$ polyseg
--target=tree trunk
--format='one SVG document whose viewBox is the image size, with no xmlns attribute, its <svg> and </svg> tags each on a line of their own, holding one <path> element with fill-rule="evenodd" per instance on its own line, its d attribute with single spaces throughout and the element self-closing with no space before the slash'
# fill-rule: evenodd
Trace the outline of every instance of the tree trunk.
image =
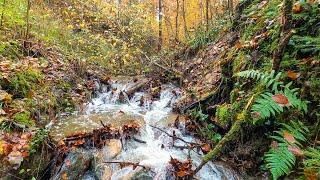
<svg viewBox="0 0 320 180">
<path fill-rule="evenodd" d="M 186 17 L 185 4 L 185 0 L 183 0 L 182 3 L 182 13 L 184 24 L 184 28 L 185 38 L 188 39 L 189 37 L 186 21 Z"/>
<path fill-rule="evenodd" d="M 206 18 L 205 16 L 206 20 L 206 32 L 208 35 L 209 29 L 209 0 L 206 0 Z"/>
<path fill-rule="evenodd" d="M 179 40 L 179 24 L 178 20 L 179 16 L 179 7 L 180 9 L 179 4 L 179 0 L 176 0 L 176 9 L 175 24 L 175 39 L 177 43 Z"/>
<path fill-rule="evenodd" d="M 158 7 L 159 5 L 158 10 L 159 24 L 158 23 L 159 27 L 159 33 L 158 31 L 159 35 L 158 50 L 161 50 L 162 46 L 162 35 L 163 31 L 162 26 L 162 18 L 163 20 L 162 13 L 162 0 L 158 0 Z"/>
<path fill-rule="evenodd" d="M 6 0 L 4 0 L 2 6 L 3 10 L 2 8 L 1 16 L 0 25 L 0 29 L 2 29 L 3 23 L 4 13 L 6 4 Z"/>
<path fill-rule="evenodd" d="M 31 0 L 27 0 L 27 5 L 26 20 L 26 32 L 25 37 L 27 41 L 29 38 L 30 23 L 29 20 L 30 22 L 30 12 L 31 4 Z"/>
</svg>

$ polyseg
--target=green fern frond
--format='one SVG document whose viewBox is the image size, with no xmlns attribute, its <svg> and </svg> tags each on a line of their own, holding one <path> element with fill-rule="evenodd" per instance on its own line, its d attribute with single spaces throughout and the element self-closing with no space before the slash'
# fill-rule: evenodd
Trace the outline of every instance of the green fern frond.
<svg viewBox="0 0 320 180">
<path fill-rule="evenodd" d="M 303 101 L 299 98 L 297 97 L 299 88 L 292 89 L 288 89 L 290 88 L 286 86 L 284 89 L 284 90 L 283 94 L 287 97 L 292 107 L 296 108 L 304 112 L 305 113 L 307 113 L 307 103 L 308 103 L 307 101 Z"/>
<path fill-rule="evenodd" d="M 273 148 L 268 151 L 265 155 L 265 160 L 267 163 L 267 168 L 271 170 L 270 171 L 272 174 L 273 179 L 277 179 L 281 176 L 289 173 L 290 169 L 292 168 L 295 163 L 296 159 L 293 153 L 289 151 L 286 144 L 284 143 L 280 143 L 277 148 Z"/>
<path fill-rule="evenodd" d="M 280 72 L 276 74 L 274 70 L 269 73 L 263 73 L 257 70 L 247 70 L 245 71 L 244 71 L 237 73 L 237 76 L 245 78 L 250 78 L 259 81 L 268 88 L 272 86 L 272 90 L 275 91 L 281 85 L 284 83 L 279 81 L 282 76 L 282 73 Z"/>
<path fill-rule="evenodd" d="M 296 158 L 293 152 L 290 151 L 289 146 L 299 149 L 302 147 L 301 143 L 307 141 L 306 137 L 309 133 L 309 129 L 300 121 L 291 121 L 287 124 L 282 122 L 282 128 L 278 131 L 276 131 L 274 136 L 270 137 L 279 143 L 277 147 L 272 147 L 264 156 L 267 168 L 269 169 L 272 175 L 273 179 L 277 179 L 281 176 L 288 174 L 292 168 L 295 164 Z M 289 142 L 284 135 L 285 130 L 287 132 L 295 138 L 295 142 Z"/>
<path fill-rule="evenodd" d="M 283 130 L 285 130 L 289 132 L 294 136 L 294 138 L 301 142 L 306 142 L 307 140 L 306 136 L 308 135 L 309 131 L 309 129 L 300 121 L 290 121 L 290 123 L 289 124 L 281 123 L 282 127 L 283 125 Z"/>
<path fill-rule="evenodd" d="M 277 104 L 272 98 L 273 94 L 266 92 L 256 99 L 254 104 L 251 109 L 252 112 L 258 112 L 259 114 L 259 119 L 266 119 L 270 117 L 280 113 L 283 112 L 283 107 Z"/>
</svg>

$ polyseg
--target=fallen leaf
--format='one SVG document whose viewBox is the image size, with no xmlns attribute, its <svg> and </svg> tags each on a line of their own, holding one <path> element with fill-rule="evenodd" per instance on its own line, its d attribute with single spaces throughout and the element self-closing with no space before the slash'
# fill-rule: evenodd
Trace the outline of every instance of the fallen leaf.
<svg viewBox="0 0 320 180">
<path fill-rule="evenodd" d="M 23 160 L 23 154 L 19 151 L 13 151 L 9 153 L 8 158 L 8 162 L 13 166 L 13 170 L 14 168 L 15 170 L 19 168 Z"/>
<path fill-rule="evenodd" d="M 287 71 L 287 75 L 291 80 L 295 80 L 299 78 L 301 74 L 300 73 L 296 73 L 292 71 Z"/>
<path fill-rule="evenodd" d="M 294 155 L 299 156 L 303 156 L 303 153 L 299 147 L 290 145 L 289 147 L 288 145 L 288 150 L 294 154 Z"/>
<path fill-rule="evenodd" d="M 302 12 L 303 10 L 303 8 L 301 4 L 299 3 L 301 2 L 296 2 L 293 6 L 292 11 L 297 14 Z"/>
<path fill-rule="evenodd" d="M 290 143 L 295 143 L 296 141 L 293 135 L 287 131 L 284 131 L 283 134 L 284 139 Z"/>
<path fill-rule="evenodd" d="M 285 106 L 289 104 L 289 100 L 288 99 L 285 95 L 281 94 L 275 94 L 277 95 L 273 95 L 272 98 L 276 103 L 280 105 Z"/>
<path fill-rule="evenodd" d="M 211 149 L 210 145 L 208 144 L 204 144 L 206 145 L 201 146 L 201 148 L 203 152 L 204 153 L 208 153 Z"/>
<path fill-rule="evenodd" d="M 180 170 L 182 171 L 180 171 L 176 173 L 177 177 L 185 177 L 187 175 L 186 171 Z"/>
<path fill-rule="evenodd" d="M 311 169 L 304 169 L 304 175 L 306 178 L 306 180 L 317 180 L 317 177 L 319 177 L 319 175 L 315 170 Z"/>
</svg>

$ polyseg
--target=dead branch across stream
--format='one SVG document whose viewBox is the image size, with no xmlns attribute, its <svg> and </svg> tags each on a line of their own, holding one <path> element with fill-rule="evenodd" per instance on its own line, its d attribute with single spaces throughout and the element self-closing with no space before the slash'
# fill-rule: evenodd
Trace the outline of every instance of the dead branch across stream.
<svg viewBox="0 0 320 180">
<path fill-rule="evenodd" d="M 187 144 L 189 145 L 187 146 L 194 147 L 200 147 L 204 145 L 204 144 L 195 143 L 193 142 L 189 142 L 177 136 L 176 135 L 174 130 L 172 135 L 164 130 L 158 127 L 151 125 L 150 125 L 151 127 L 156 129 L 164 133 L 170 137 L 172 137 L 174 143 L 175 142 L 175 140 L 179 140 Z M 181 148 L 183 146 L 179 147 L 181 146 L 176 146 Z M 175 146 L 173 143 L 173 147 L 175 147 Z"/>
<path fill-rule="evenodd" d="M 110 126 L 112 125 L 106 125 L 102 123 L 103 127 L 102 128 L 96 129 L 91 132 L 82 132 L 70 135 L 58 143 L 61 148 L 63 149 L 67 149 L 71 147 L 93 147 L 102 148 L 106 140 L 111 139 L 133 139 L 142 143 L 144 142 L 135 138 L 132 136 L 139 133 L 140 125 L 139 125 L 135 123 L 123 125 L 122 127 L 116 128 Z"/>
<path fill-rule="evenodd" d="M 136 169 L 138 167 L 142 167 L 142 168 L 147 170 L 152 171 L 151 168 L 143 165 L 141 165 L 138 163 L 132 162 L 116 161 L 107 161 L 102 163 L 111 164 L 119 164 L 121 169 L 122 168 L 129 166 L 133 166 L 133 169 Z"/>
</svg>

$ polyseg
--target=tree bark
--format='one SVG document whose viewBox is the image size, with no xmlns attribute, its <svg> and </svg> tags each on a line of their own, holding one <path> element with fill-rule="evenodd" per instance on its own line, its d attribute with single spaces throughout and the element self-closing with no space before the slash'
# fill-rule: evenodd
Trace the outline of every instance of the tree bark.
<svg viewBox="0 0 320 180">
<path fill-rule="evenodd" d="M 29 20 L 30 22 L 30 12 L 31 4 L 31 0 L 27 0 L 27 5 L 26 20 L 26 33 L 25 37 L 27 41 L 29 38 L 30 23 Z"/>
<path fill-rule="evenodd" d="M 1 18 L 0 23 L 0 29 L 2 29 L 3 25 L 3 21 L 5 8 L 6 4 L 6 0 L 4 0 L 2 6 Z"/>
<path fill-rule="evenodd" d="M 179 8 L 180 10 L 179 4 L 179 0 L 176 0 L 176 9 L 175 24 L 175 39 L 177 43 L 179 40 L 179 21 L 178 23 L 179 17 Z"/>
<path fill-rule="evenodd" d="M 163 7 L 162 2 L 162 0 L 158 0 L 158 14 L 159 22 L 158 27 L 159 25 L 159 32 L 157 33 L 159 33 L 158 37 L 159 35 L 158 50 L 161 50 L 162 48 L 162 42 L 163 41 L 162 37 L 163 39 L 162 35 L 163 31 L 162 26 L 162 18 L 163 20 L 162 13 L 162 5 Z"/>
<path fill-rule="evenodd" d="M 183 0 L 182 3 L 182 13 L 184 24 L 184 28 L 185 38 L 188 39 L 189 37 L 189 35 L 186 22 L 186 17 L 185 4 L 185 0 Z"/>
<path fill-rule="evenodd" d="M 210 32 L 209 31 L 209 0 L 206 0 L 206 18 L 205 16 L 206 20 L 206 33 Z"/>
</svg>

